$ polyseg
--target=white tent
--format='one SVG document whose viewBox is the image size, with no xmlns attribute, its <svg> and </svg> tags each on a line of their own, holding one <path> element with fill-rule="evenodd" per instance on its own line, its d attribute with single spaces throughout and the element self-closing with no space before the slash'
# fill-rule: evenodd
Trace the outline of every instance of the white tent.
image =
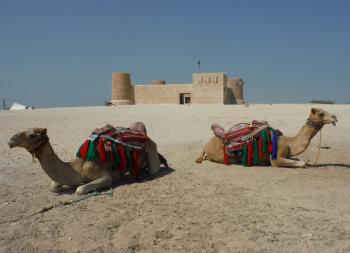
<svg viewBox="0 0 350 253">
<path fill-rule="evenodd" d="M 30 110 L 33 108 L 17 103 L 15 101 L 9 109 L 10 110 L 25 110 L 30 109 Z"/>
</svg>

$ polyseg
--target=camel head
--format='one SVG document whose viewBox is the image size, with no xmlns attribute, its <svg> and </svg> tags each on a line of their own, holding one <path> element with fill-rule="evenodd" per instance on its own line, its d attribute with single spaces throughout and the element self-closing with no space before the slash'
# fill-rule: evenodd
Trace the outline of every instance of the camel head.
<svg viewBox="0 0 350 253">
<path fill-rule="evenodd" d="M 40 148 L 43 144 L 47 143 L 48 139 L 47 134 L 47 129 L 45 128 L 31 128 L 27 130 L 20 132 L 11 137 L 10 142 L 9 140 L 8 144 L 10 148 L 17 147 L 21 147 L 26 149 L 30 152 L 35 151 Z"/>
<path fill-rule="evenodd" d="M 319 124 L 323 126 L 325 124 L 331 124 L 335 126 L 337 121 L 338 121 L 335 115 L 328 112 L 319 108 L 312 108 L 309 116 L 308 121 L 314 124 Z"/>
</svg>

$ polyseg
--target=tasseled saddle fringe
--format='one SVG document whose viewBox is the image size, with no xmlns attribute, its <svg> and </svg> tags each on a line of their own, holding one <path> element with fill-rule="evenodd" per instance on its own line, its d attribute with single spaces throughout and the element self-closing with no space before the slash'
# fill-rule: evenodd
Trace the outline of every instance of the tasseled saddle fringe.
<svg viewBox="0 0 350 253">
<path fill-rule="evenodd" d="M 124 172 L 128 168 L 133 168 L 134 174 L 135 176 L 139 176 L 141 170 L 140 151 L 129 147 L 126 147 L 120 144 L 112 143 L 111 157 L 112 161 L 112 168 L 117 169 Z M 102 161 L 107 161 L 107 154 L 105 150 L 103 141 L 98 138 L 93 139 L 89 139 L 84 142 L 78 150 L 76 156 L 84 160 L 90 161 L 94 160 L 98 158 Z"/>
<path fill-rule="evenodd" d="M 243 166 L 248 166 L 259 165 L 261 160 L 265 160 L 267 156 L 270 156 L 272 160 L 276 160 L 278 151 L 278 138 L 277 133 L 274 129 L 270 128 L 266 128 L 257 136 L 243 145 L 243 152 L 239 152 L 235 151 L 235 157 L 239 153 L 241 153 L 241 156 L 239 160 L 241 160 Z M 227 149 L 228 148 L 224 147 L 224 164 L 229 165 L 230 163 L 229 156 L 227 153 Z"/>
</svg>

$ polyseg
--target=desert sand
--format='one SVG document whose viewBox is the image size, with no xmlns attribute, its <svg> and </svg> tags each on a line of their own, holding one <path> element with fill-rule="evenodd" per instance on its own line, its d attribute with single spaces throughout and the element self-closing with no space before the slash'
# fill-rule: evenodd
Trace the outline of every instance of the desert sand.
<svg viewBox="0 0 350 253">
<path fill-rule="evenodd" d="M 215 121 L 227 129 L 236 123 L 257 119 L 266 120 L 274 127 L 279 129 L 286 135 L 295 135 L 304 124 L 312 105 L 282 105 L 284 104 L 243 106 L 227 105 L 143 105 L 127 106 L 38 109 L 31 111 L 0 111 L 0 252 L 350 252 L 350 158 L 349 153 L 350 105 L 321 105 L 317 106 L 337 115 L 339 121 L 336 127 L 328 125 L 323 128 L 320 156 L 316 166 L 303 169 L 291 169 L 285 168 L 228 166 L 205 161 L 201 165 L 193 162 L 212 135 L 210 127 Z M 50 180 L 37 161 L 33 162 L 31 155 L 22 148 L 9 149 L 7 142 L 13 134 L 31 127 L 46 127 L 53 147 L 63 161 L 74 157 L 78 148 L 93 129 L 108 124 L 127 126 L 135 121 L 144 121 L 149 135 L 158 145 L 158 149 L 167 159 L 171 169 L 162 168 L 159 175 L 152 177 L 144 175 L 138 183 L 127 179 L 113 185 L 113 196 L 106 194 L 94 196 L 70 205 L 60 205 L 44 213 L 12 222 L 6 221 L 29 215 L 51 205 L 81 198 L 71 191 L 60 194 L 51 193 L 48 188 Z M 306 152 L 299 157 L 311 164 L 315 162 L 319 141 L 317 134 Z"/>
</svg>

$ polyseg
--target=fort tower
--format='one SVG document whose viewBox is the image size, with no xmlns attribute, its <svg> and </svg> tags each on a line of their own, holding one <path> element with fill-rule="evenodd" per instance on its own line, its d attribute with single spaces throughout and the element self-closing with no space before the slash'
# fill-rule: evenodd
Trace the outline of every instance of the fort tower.
<svg viewBox="0 0 350 253">
<path fill-rule="evenodd" d="M 233 104 L 243 104 L 245 103 L 243 95 L 243 89 L 244 83 L 242 79 L 241 78 L 235 79 L 233 79 L 229 78 L 227 82 L 227 87 L 230 89 L 228 93 L 229 93 L 228 96 L 233 100 Z"/>
<path fill-rule="evenodd" d="M 111 103 L 115 105 L 125 105 L 134 104 L 133 92 L 133 88 L 131 85 L 131 80 L 130 75 L 129 73 L 113 72 L 112 75 L 112 98 Z"/>
</svg>

